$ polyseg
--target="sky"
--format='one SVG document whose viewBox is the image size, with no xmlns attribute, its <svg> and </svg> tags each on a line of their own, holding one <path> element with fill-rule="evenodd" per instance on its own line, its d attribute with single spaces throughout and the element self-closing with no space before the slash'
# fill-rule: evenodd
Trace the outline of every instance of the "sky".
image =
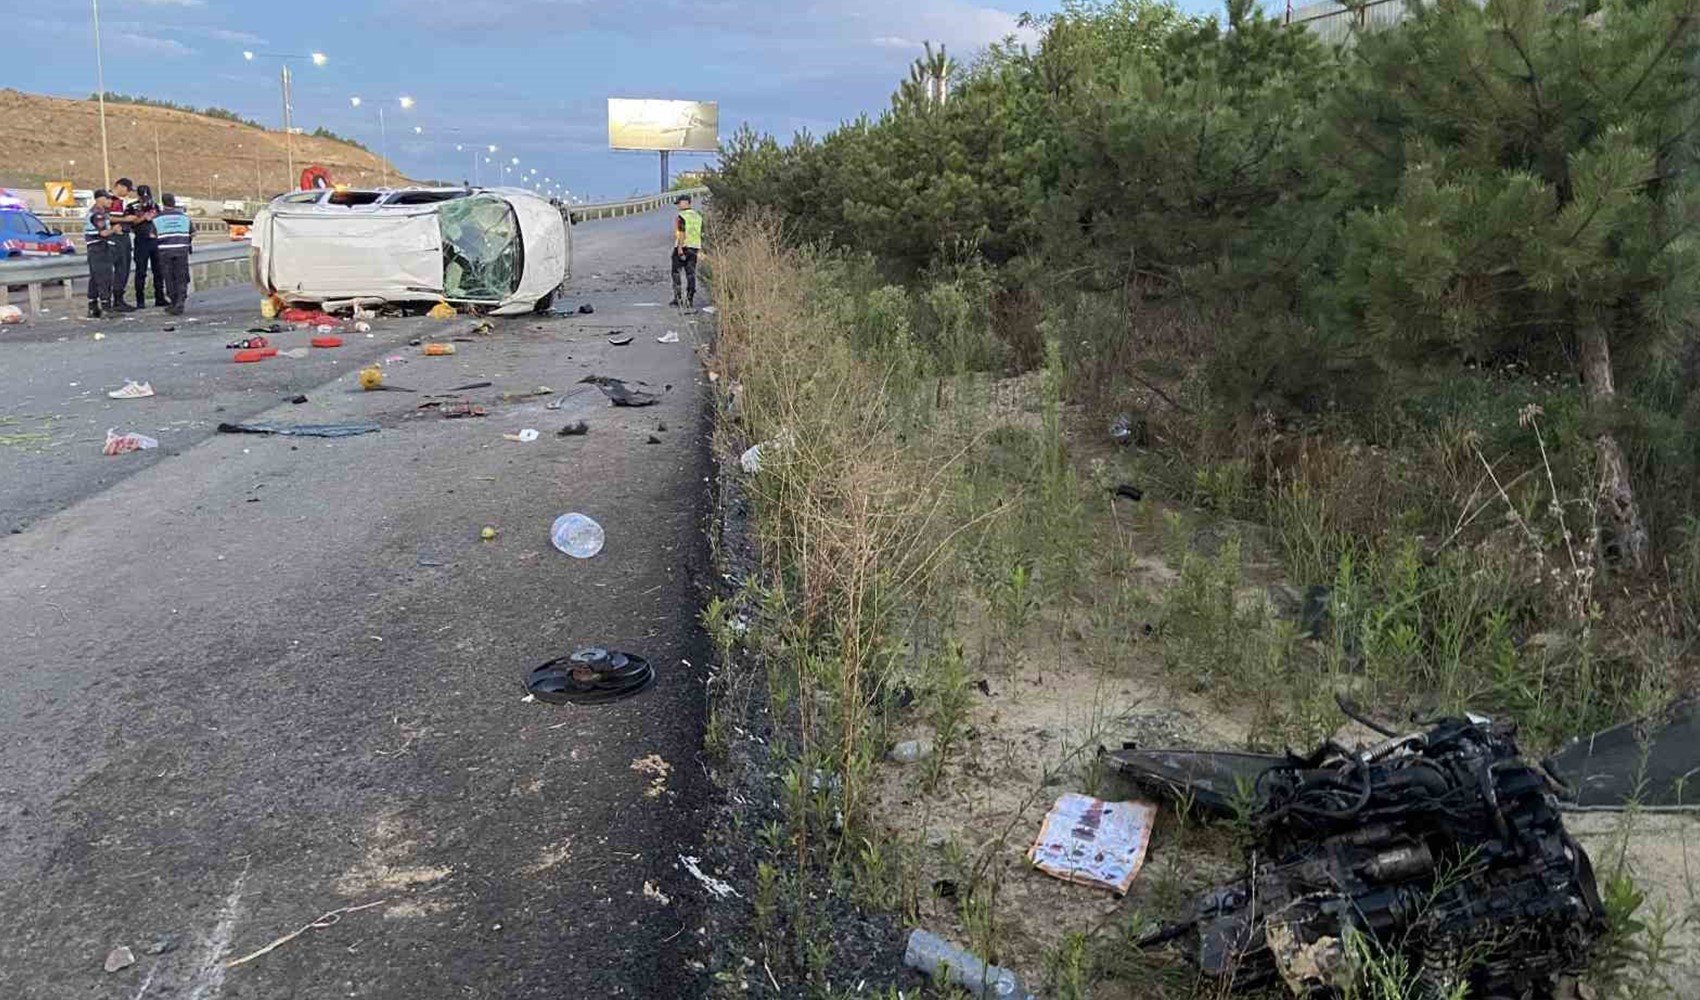
<svg viewBox="0 0 1700 1000">
<path fill-rule="evenodd" d="M 804 127 L 818 135 L 863 112 L 879 113 L 925 41 L 943 42 L 958 59 L 1002 39 L 1035 40 L 1017 19 L 1024 10 L 1041 15 L 1056 10 L 1060 0 L 296 0 L 288 4 L 241 0 L 99 0 L 106 89 L 198 106 L 219 105 L 274 128 L 282 127 L 278 61 L 266 55 L 326 54 L 325 66 L 294 63 L 294 124 L 309 131 L 320 125 L 380 150 L 377 106 L 386 107 L 387 153 L 408 176 L 457 180 L 470 178 L 473 147 L 499 146 L 499 155 L 592 201 L 654 190 L 660 179 L 656 154 L 608 150 L 605 101 L 612 96 L 718 101 L 723 139 L 743 122 L 786 139 Z M 0 0 L 0 23 L 29 41 L 0 59 L 0 87 L 81 98 L 97 90 L 90 0 Z M 707 157 L 675 153 L 675 171 L 702 165 Z M 1209 9 L 1201 0 L 1186 0 L 1188 9 Z M 481 163 L 478 181 L 493 181 Z"/>
</svg>

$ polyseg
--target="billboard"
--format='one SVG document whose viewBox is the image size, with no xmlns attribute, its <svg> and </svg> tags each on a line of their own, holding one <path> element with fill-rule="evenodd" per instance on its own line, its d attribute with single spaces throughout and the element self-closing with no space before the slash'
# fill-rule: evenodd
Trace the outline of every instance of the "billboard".
<svg viewBox="0 0 1700 1000">
<path fill-rule="evenodd" d="M 718 104 L 713 102 L 610 98 L 608 102 L 609 147 L 616 150 L 647 150 L 713 152 L 718 151 Z"/>
</svg>

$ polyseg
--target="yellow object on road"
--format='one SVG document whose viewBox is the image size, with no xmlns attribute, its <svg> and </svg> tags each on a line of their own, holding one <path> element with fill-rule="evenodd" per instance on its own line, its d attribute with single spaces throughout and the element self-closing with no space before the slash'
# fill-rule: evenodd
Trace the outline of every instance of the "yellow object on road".
<svg viewBox="0 0 1700 1000">
<path fill-rule="evenodd" d="M 361 369 L 358 373 L 359 384 L 363 390 L 371 391 L 381 387 L 383 377 L 381 369 L 374 365 L 369 367 Z"/>
<path fill-rule="evenodd" d="M 456 313 L 454 309 L 446 303 L 441 302 L 431 308 L 427 314 L 429 318 L 438 319 L 445 319 L 454 317 Z"/>
</svg>

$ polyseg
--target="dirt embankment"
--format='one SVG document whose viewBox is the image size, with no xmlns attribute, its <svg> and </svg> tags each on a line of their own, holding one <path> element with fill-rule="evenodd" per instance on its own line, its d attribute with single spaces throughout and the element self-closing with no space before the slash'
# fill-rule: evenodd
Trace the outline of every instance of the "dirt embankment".
<svg viewBox="0 0 1700 1000">
<path fill-rule="evenodd" d="M 376 186 L 384 170 L 377 155 L 342 142 L 298 134 L 293 137 L 294 174 L 289 171 L 288 138 L 284 133 L 172 109 L 108 102 L 106 106 L 109 158 L 113 179 L 123 175 L 161 190 L 202 198 L 267 198 L 297 186 L 300 169 L 312 163 L 325 166 L 335 180 Z M 71 179 L 78 189 L 102 185 L 100 120 L 98 102 L 23 93 L 0 88 L 0 183 L 32 188 L 47 180 Z M 392 185 L 410 183 L 390 166 L 388 173 Z"/>
</svg>

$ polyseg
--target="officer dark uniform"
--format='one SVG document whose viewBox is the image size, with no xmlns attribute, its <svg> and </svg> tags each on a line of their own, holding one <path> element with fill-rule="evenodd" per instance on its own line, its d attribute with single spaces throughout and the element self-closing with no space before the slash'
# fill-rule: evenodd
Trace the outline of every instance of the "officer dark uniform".
<svg viewBox="0 0 1700 1000">
<path fill-rule="evenodd" d="M 163 274 L 168 300 L 167 311 L 180 316 L 185 310 L 189 284 L 189 259 L 193 238 L 193 225 L 188 216 L 177 206 L 174 194 L 164 193 L 161 199 L 161 205 L 153 220 L 158 259 L 157 264 L 158 271 Z"/>
<path fill-rule="evenodd" d="M 134 219 L 126 213 L 125 201 L 135 193 L 133 185 L 129 178 L 120 178 L 114 185 L 113 192 L 112 220 L 116 230 L 111 240 L 113 273 L 112 306 L 117 312 L 129 312 L 134 310 L 125 300 L 124 294 L 128 287 L 132 256 L 131 230 Z"/>
<path fill-rule="evenodd" d="M 113 291 L 113 272 L 111 238 L 115 230 L 110 216 L 108 191 L 102 189 L 95 191 L 93 203 L 86 216 L 83 233 L 89 274 L 88 289 L 88 309 L 90 317 L 99 318 L 103 313 L 103 309 L 111 306 Z"/>
<path fill-rule="evenodd" d="M 135 306 L 140 309 L 146 306 L 144 293 L 151 267 L 153 282 L 155 307 L 164 307 L 168 301 L 165 291 L 164 276 L 158 265 L 156 240 L 152 221 L 158 209 L 149 186 L 144 184 L 137 187 L 137 198 L 127 208 L 126 212 L 137 219 L 133 231 L 135 269 L 134 274 Z"/>
</svg>

